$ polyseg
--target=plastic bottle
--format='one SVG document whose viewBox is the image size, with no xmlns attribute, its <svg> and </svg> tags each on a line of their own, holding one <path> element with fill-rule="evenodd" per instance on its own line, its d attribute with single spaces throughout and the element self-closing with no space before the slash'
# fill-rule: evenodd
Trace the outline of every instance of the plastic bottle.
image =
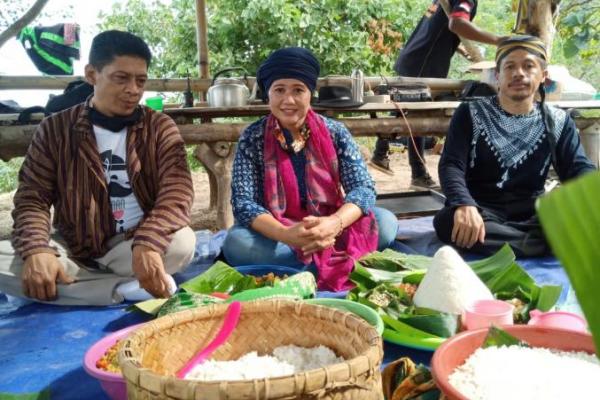
<svg viewBox="0 0 600 400">
<path fill-rule="evenodd" d="M 211 232 L 208 230 L 200 230 L 195 233 L 196 239 L 196 247 L 194 257 L 196 260 L 200 259 L 204 259 L 208 257 L 210 253 L 210 248 L 209 246 L 211 238 Z"/>
</svg>

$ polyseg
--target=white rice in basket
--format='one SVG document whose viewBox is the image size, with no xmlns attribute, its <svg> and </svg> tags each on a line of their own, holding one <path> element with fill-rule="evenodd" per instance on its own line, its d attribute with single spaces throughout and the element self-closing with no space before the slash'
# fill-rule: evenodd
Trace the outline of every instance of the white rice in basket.
<svg viewBox="0 0 600 400">
<path fill-rule="evenodd" d="M 292 345 L 276 347 L 272 355 L 258 356 L 256 352 L 251 352 L 234 361 L 219 361 L 209 360 L 196 366 L 186 375 L 185 379 L 201 380 L 206 381 L 257 379 L 290 375 L 300 372 L 320 368 L 344 361 L 342 357 L 337 357 L 333 351 L 327 347 L 323 346 L 308 348 Z"/>
<path fill-rule="evenodd" d="M 518 346 L 502 346 L 477 349 L 462 366 L 457 367 L 449 377 L 449 383 L 469 400 L 498 400 L 503 399 L 520 400 L 538 400 L 600 398 L 600 361 L 593 355 L 583 352 L 567 352 L 542 348 L 529 348 Z"/>
</svg>

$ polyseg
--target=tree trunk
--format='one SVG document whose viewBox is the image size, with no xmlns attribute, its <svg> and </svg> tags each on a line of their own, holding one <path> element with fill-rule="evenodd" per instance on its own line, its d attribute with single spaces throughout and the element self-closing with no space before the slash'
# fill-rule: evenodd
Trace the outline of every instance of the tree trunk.
<svg viewBox="0 0 600 400">
<path fill-rule="evenodd" d="M 205 79 L 210 77 L 209 62 L 209 58 L 207 28 L 206 7 L 205 0 L 196 0 L 196 18 L 197 42 L 200 72 L 200 77 Z M 203 91 L 199 92 L 199 100 L 201 101 L 205 100 L 205 92 Z"/>
<path fill-rule="evenodd" d="M 558 6 L 561 0 L 529 0 L 527 14 L 525 24 L 525 33 L 539 37 L 546 45 L 548 62 L 550 62 L 554 35 L 556 34 L 555 21 L 555 17 L 558 13 Z"/>
<path fill-rule="evenodd" d="M 26 13 L 20 18 L 11 25 L 4 31 L 0 35 L 0 48 L 10 39 L 16 36 L 20 31 L 34 20 L 40 13 L 48 1 L 49 0 L 37 0 Z"/>
<path fill-rule="evenodd" d="M 230 201 L 231 195 L 231 174 L 236 145 L 228 142 L 215 142 L 213 143 L 203 143 L 197 146 L 193 155 L 206 166 L 207 170 L 210 170 L 209 177 L 212 175 L 216 181 L 216 187 L 212 187 L 213 181 L 210 181 L 211 185 L 211 199 L 215 191 L 218 198 L 216 202 L 217 212 L 217 229 L 227 229 L 233 225 L 234 220 Z"/>
</svg>

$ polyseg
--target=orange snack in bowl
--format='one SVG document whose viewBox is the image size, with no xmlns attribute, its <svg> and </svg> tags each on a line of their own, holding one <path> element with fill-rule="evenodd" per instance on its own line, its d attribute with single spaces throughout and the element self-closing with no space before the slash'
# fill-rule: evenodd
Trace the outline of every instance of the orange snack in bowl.
<svg viewBox="0 0 600 400">
<path fill-rule="evenodd" d="M 115 344 L 109 347 L 102 357 L 96 361 L 96 368 L 109 372 L 120 374 L 121 372 L 118 362 L 118 356 L 117 358 L 120 344 L 119 339 Z"/>
</svg>

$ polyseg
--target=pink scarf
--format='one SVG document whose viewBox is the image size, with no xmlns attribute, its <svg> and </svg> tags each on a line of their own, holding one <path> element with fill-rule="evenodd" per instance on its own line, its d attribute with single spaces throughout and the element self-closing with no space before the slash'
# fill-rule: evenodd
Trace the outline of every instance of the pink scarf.
<svg viewBox="0 0 600 400">
<path fill-rule="evenodd" d="M 301 209 L 300 195 L 296 177 L 290 157 L 280 146 L 275 134 L 279 127 L 278 122 L 272 114 L 267 117 L 264 146 L 265 176 L 265 188 L 264 193 L 266 206 L 275 218 L 286 226 L 291 226 L 309 215 L 326 216 L 333 214 L 344 204 L 344 194 L 340 182 L 337 156 L 329 130 L 322 119 L 309 109 L 305 122 L 311 132 L 305 148 L 306 162 L 305 174 L 307 193 L 306 210 Z M 365 254 L 376 250 L 378 241 L 378 230 L 374 214 L 370 212 L 345 229 L 337 239 L 334 246 L 308 256 L 304 255 L 300 249 L 295 249 L 298 259 L 306 265 L 314 261 L 318 271 L 318 285 L 320 289 L 337 291 L 350 289 L 352 285 L 348 278 L 354 267 L 354 262 Z"/>
</svg>

